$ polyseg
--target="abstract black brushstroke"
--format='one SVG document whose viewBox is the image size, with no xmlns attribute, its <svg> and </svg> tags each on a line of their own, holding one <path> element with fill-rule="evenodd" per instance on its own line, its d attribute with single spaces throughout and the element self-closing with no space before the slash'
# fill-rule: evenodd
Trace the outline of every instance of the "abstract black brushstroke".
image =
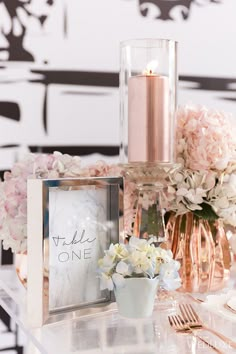
<svg viewBox="0 0 236 354">
<path fill-rule="evenodd" d="M 187 20 L 189 18 L 192 4 L 195 4 L 200 6 L 209 3 L 221 4 L 221 0 L 206 0 L 203 2 L 199 0 L 139 0 L 139 9 L 142 16 L 146 17 L 149 15 L 150 7 L 154 5 L 157 11 L 156 19 L 164 20 L 174 20 L 174 19 L 171 13 L 173 9 L 178 8 L 179 8 L 180 14 L 183 20 Z"/>
<path fill-rule="evenodd" d="M 43 102 L 43 124 L 45 133 L 47 134 L 47 117 L 48 101 L 48 85 L 45 85 L 44 101 Z"/>
<path fill-rule="evenodd" d="M 41 80 L 31 80 L 31 82 L 39 82 L 43 83 L 47 85 L 51 84 L 74 85 L 90 86 L 109 87 L 119 87 L 119 74 L 114 72 L 106 72 L 84 71 L 60 70 L 40 70 L 32 69 L 31 72 L 35 74 L 40 74 L 45 78 Z"/>
<path fill-rule="evenodd" d="M 234 98 L 224 97 L 222 97 L 220 98 L 224 100 L 236 102 L 236 97 Z"/>
<path fill-rule="evenodd" d="M 64 95 L 70 95 L 74 96 L 72 95 L 85 96 L 108 96 L 112 94 L 109 92 L 97 92 L 81 91 L 65 91 L 61 93 Z"/>
<path fill-rule="evenodd" d="M 11 250 L 10 249 L 8 250 L 2 250 L 4 249 L 0 250 L 1 254 L 1 264 L 4 265 L 9 265 L 13 263 L 13 255 Z M 6 321 L 6 326 L 8 326 L 8 324 Z"/>
<path fill-rule="evenodd" d="M 9 315 L 8 315 L 4 309 L 0 306 L 0 318 L 6 327 L 7 327 L 7 331 L 10 332 L 11 332 L 11 323 Z M 8 264 L 12 264 L 13 262 L 13 258 L 11 263 L 6 263 Z M 2 264 L 4 264 L 3 262 Z"/>
<path fill-rule="evenodd" d="M 5 145 L 0 145 L 1 150 L 3 148 L 16 148 L 20 146 L 17 144 L 6 144 L 8 145 L 3 144 Z"/>
<path fill-rule="evenodd" d="M 86 146 L 57 146 L 53 145 L 55 146 L 29 146 L 30 151 L 34 153 L 40 152 L 43 153 L 51 154 L 55 151 L 59 151 L 63 153 L 64 154 L 77 155 L 81 156 L 88 155 L 95 153 L 96 153 L 108 156 L 117 156 L 119 153 L 119 146 L 90 146 L 92 145 Z"/>
<path fill-rule="evenodd" d="M 20 121 L 20 108 L 18 104 L 13 102 L 6 101 L 2 102 L 0 100 L 0 116 L 17 121 Z"/>
<path fill-rule="evenodd" d="M 232 88 L 232 84 L 236 84 L 236 78 L 230 78 L 232 79 L 226 78 L 209 77 L 201 76 L 188 76 L 182 75 L 184 76 L 180 76 L 180 82 L 190 82 L 195 84 L 196 85 L 192 88 L 188 88 L 194 90 L 219 91 L 236 91 L 236 89 Z"/>
<path fill-rule="evenodd" d="M 8 313 L 0 306 L 0 319 L 4 324 L 7 328 L 7 332 L 12 332 L 15 336 L 15 345 L 7 348 L 4 348 L 0 349 L 0 352 L 5 353 L 3 352 L 10 351 L 14 351 L 18 354 L 23 354 L 23 347 L 18 345 L 18 326 L 16 326 L 16 330 L 14 331 L 12 331 L 11 327 L 11 319 Z M 13 259 L 12 262 L 6 264 L 11 264 L 13 263 Z"/>
<path fill-rule="evenodd" d="M 39 14 L 35 13 L 30 6 L 34 0 L 0 0 L 0 5 L 4 6 L 6 11 L 5 12 L 7 17 L 6 21 L 10 22 L 10 26 L 6 26 L 0 23 L 0 29 L 1 33 L 5 38 L 8 44 L 8 48 L 0 48 L 0 51 L 8 52 L 8 56 L 7 60 L 12 61 L 34 61 L 33 55 L 25 48 L 24 43 L 25 36 L 27 31 L 27 27 L 26 22 L 22 20 L 20 13 L 21 10 L 28 19 L 32 17 L 38 20 L 42 27 L 43 26 L 48 16 L 46 10 L 42 7 L 42 12 Z M 55 0 L 45 0 L 45 6 L 53 6 Z M 17 30 L 13 27 L 17 25 Z"/>
</svg>

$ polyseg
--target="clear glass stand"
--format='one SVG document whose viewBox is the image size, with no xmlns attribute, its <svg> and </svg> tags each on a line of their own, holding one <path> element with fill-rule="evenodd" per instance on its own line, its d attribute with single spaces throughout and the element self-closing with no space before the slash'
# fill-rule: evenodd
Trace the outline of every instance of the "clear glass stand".
<svg viewBox="0 0 236 354">
<path fill-rule="evenodd" d="M 162 163 L 134 163 L 130 164 L 125 164 L 121 165 L 123 170 L 126 184 L 125 193 L 125 210 L 124 214 L 125 222 L 125 237 L 128 238 L 132 235 L 142 238 L 148 239 L 153 238 L 156 246 L 163 244 L 166 240 L 163 203 L 163 193 L 166 188 L 173 183 L 173 177 L 180 167 L 180 164 Z M 129 195 L 130 189 L 130 185 L 132 185 L 132 197 Z M 131 204 L 129 197 L 134 200 Z M 129 219 L 127 222 L 127 216 L 128 215 Z"/>
</svg>

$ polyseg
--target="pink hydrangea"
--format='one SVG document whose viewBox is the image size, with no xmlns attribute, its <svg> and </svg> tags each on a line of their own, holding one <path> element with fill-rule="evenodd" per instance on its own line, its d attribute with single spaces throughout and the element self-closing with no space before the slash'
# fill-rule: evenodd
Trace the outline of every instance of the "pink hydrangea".
<svg viewBox="0 0 236 354">
<path fill-rule="evenodd" d="M 183 169 L 176 175 L 182 177 L 177 179 L 169 192 L 169 189 L 165 196 L 168 209 L 174 211 L 178 214 L 182 214 L 190 211 L 194 212 L 201 211 L 207 215 L 210 206 L 213 212 L 226 223 L 236 226 L 236 190 L 235 186 L 236 176 L 236 143 L 235 124 L 230 120 L 233 118 L 225 113 L 213 110 L 209 110 L 204 107 L 198 107 L 186 106 L 179 109 L 177 116 L 177 136 L 176 153 L 178 161 L 182 163 Z"/>
<path fill-rule="evenodd" d="M 4 176 L 4 182 L 0 181 L 0 238 L 3 242 L 3 247 L 6 249 L 11 248 L 15 252 L 24 252 L 27 248 L 27 179 L 32 178 L 52 178 L 75 177 L 118 176 L 121 172 L 119 166 L 108 166 L 104 161 L 99 161 L 95 164 L 86 168 L 82 168 L 80 156 L 72 156 L 56 152 L 49 155 L 43 154 L 29 154 L 22 160 L 14 164 L 11 172 L 6 172 Z"/>
<path fill-rule="evenodd" d="M 177 160 L 182 163 L 184 167 L 194 170 L 217 170 L 221 171 L 226 169 L 231 160 L 235 157 L 236 146 L 236 142 L 230 121 L 231 117 L 225 113 L 214 110 L 209 110 L 204 107 L 185 106 L 185 107 L 179 109 L 177 116 Z"/>
</svg>

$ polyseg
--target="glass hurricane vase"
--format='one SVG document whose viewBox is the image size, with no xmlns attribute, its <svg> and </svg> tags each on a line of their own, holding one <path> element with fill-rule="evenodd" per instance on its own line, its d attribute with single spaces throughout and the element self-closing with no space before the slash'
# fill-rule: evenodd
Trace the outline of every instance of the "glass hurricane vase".
<svg viewBox="0 0 236 354">
<path fill-rule="evenodd" d="M 229 277 L 230 261 L 230 254 L 229 245 L 222 222 L 220 219 L 212 221 L 197 217 L 194 213 L 190 212 L 189 213 L 177 216 L 173 214 L 169 217 L 166 228 L 170 247 L 173 253 L 173 257 L 180 262 L 181 266 L 180 271 L 180 275 L 182 279 L 182 286 L 180 290 L 190 292 L 198 292 L 202 293 L 210 291 L 215 291 L 224 287 L 226 282 Z"/>
</svg>

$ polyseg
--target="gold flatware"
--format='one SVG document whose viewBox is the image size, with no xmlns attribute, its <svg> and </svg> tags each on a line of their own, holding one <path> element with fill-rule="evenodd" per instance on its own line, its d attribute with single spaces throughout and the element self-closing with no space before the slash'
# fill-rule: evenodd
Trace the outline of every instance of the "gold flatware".
<svg viewBox="0 0 236 354">
<path fill-rule="evenodd" d="M 231 307 L 231 306 L 226 303 L 223 305 L 224 308 L 228 310 L 234 314 L 236 314 L 236 310 Z"/>
<path fill-rule="evenodd" d="M 185 324 L 188 324 L 191 329 L 197 329 L 195 330 L 201 329 L 206 330 L 210 332 L 215 335 L 231 347 L 236 349 L 236 343 L 222 334 L 204 324 L 199 317 L 193 308 L 190 304 L 180 304 L 179 307 L 183 318 L 185 322 Z"/>
<path fill-rule="evenodd" d="M 196 298 L 190 294 L 186 294 L 190 299 L 197 303 L 201 303 L 199 304 L 206 302 L 204 300 L 197 298 Z"/>
<path fill-rule="evenodd" d="M 208 342 L 200 336 L 196 334 L 194 330 L 189 327 L 185 322 L 183 318 L 179 315 L 171 315 L 167 317 L 171 326 L 177 333 L 181 333 L 190 334 L 194 336 L 196 338 L 200 340 L 204 343 L 209 347 L 219 354 L 223 354 L 224 353 Z"/>
</svg>

